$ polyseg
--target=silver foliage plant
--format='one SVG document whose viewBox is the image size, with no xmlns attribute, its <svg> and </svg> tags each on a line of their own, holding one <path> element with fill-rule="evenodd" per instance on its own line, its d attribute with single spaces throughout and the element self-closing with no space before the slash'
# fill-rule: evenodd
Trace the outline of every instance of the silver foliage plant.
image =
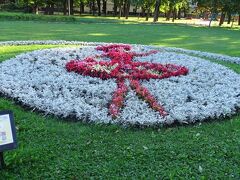
<svg viewBox="0 0 240 180">
<path fill-rule="evenodd" d="M 0 45 L 49 44 L 72 44 L 81 45 L 80 47 L 62 48 L 39 50 L 27 53 L 21 54 L 9 60 L 0 63 L 0 92 L 5 95 L 16 99 L 24 104 L 48 113 L 64 117 L 74 117 L 79 120 L 88 122 L 103 123 L 138 124 L 142 125 L 171 124 L 175 121 L 181 123 L 192 123 L 209 119 L 219 118 L 234 115 L 240 107 L 240 76 L 227 68 L 204 59 L 208 53 L 195 51 L 199 57 L 195 57 L 193 51 L 161 47 L 159 53 L 145 57 L 140 57 L 133 59 L 136 61 L 160 63 L 164 64 L 169 63 L 185 66 L 189 69 L 189 74 L 185 76 L 173 77 L 167 79 L 157 80 L 141 81 L 141 84 L 147 88 L 156 98 L 159 103 L 162 104 L 169 115 L 164 118 L 148 106 L 148 104 L 138 97 L 134 91 L 130 90 L 125 99 L 124 107 L 118 118 L 113 120 L 109 115 L 108 108 L 112 98 L 113 93 L 117 86 L 116 85 L 115 79 L 103 80 L 100 79 L 67 72 L 65 68 L 66 63 L 73 59 L 83 59 L 89 56 L 102 53 L 95 50 L 96 45 L 100 45 L 102 43 L 92 43 L 61 41 L 14 41 L 10 42 L 1 42 Z M 133 45 L 133 51 L 138 52 L 145 52 L 156 48 L 151 46 Z M 223 60 L 222 55 L 213 55 L 218 59 Z"/>
</svg>

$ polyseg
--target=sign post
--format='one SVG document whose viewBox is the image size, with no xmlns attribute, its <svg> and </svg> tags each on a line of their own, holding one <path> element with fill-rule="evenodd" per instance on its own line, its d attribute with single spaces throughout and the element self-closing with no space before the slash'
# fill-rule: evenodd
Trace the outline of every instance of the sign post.
<svg viewBox="0 0 240 180">
<path fill-rule="evenodd" d="M 0 152 L 0 169 L 3 169 L 5 166 L 4 158 L 3 153 L 4 152 Z"/>
<path fill-rule="evenodd" d="M 14 121 L 13 113 L 10 111 L 0 111 L 0 169 L 2 169 L 5 167 L 4 156 L 3 152 L 9 150 L 15 149 L 17 147 L 16 130 L 15 126 Z"/>
</svg>

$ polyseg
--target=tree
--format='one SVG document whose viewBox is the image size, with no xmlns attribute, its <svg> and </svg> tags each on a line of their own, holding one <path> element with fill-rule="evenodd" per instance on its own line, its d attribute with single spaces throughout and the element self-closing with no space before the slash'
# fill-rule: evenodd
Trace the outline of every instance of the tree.
<svg viewBox="0 0 240 180">
<path fill-rule="evenodd" d="M 157 22 L 158 21 L 159 13 L 159 9 L 161 4 L 161 0 L 156 0 L 154 13 L 154 17 L 153 22 Z"/>
<path fill-rule="evenodd" d="M 27 6 L 27 12 L 32 12 L 36 14 L 40 13 L 39 12 L 39 8 L 42 4 L 43 6 L 43 1 L 41 0 L 24 0 L 20 3 L 23 4 L 26 8 Z M 29 9 L 30 7 L 31 9 L 31 10 Z"/>
<path fill-rule="evenodd" d="M 98 16 L 101 16 L 101 0 L 97 0 L 97 6 L 98 12 Z"/>
<path fill-rule="evenodd" d="M 107 13 L 107 0 L 102 0 L 102 5 L 103 3 L 102 8 L 102 12 L 106 17 Z"/>
<path fill-rule="evenodd" d="M 135 7 L 135 11 L 136 13 L 138 8 L 143 6 L 144 0 L 131 0 L 130 5 L 131 5 Z"/>
<path fill-rule="evenodd" d="M 63 0 L 62 2 L 63 6 L 63 14 L 66 15 L 67 15 L 67 8 L 68 4 L 67 0 Z"/>
<path fill-rule="evenodd" d="M 128 19 L 129 13 L 130 8 L 131 0 L 126 0 L 125 3 L 125 8 L 124 13 L 125 11 L 124 15 L 125 13 L 125 19 Z"/>
<path fill-rule="evenodd" d="M 122 8 L 123 0 L 118 0 L 118 4 L 119 12 L 118 18 L 120 19 L 122 15 Z"/>
<path fill-rule="evenodd" d="M 144 0 L 142 3 L 142 8 L 144 13 L 146 17 L 146 21 L 148 21 L 149 17 L 155 3 L 155 0 Z M 146 10 L 146 14 L 145 12 Z"/>
</svg>

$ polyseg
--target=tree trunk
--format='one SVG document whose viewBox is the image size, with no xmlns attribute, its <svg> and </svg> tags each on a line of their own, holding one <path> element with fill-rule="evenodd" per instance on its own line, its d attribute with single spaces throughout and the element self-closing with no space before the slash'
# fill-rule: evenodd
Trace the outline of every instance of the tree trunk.
<svg viewBox="0 0 240 180">
<path fill-rule="evenodd" d="M 119 4 L 119 14 L 118 19 L 120 19 L 122 15 L 122 6 L 123 5 Z"/>
<path fill-rule="evenodd" d="M 175 7 L 173 10 L 173 23 L 174 21 L 175 20 L 177 19 L 177 9 Z"/>
<path fill-rule="evenodd" d="M 172 21 L 173 23 L 176 18 L 176 8 L 173 9 L 172 17 Z"/>
<path fill-rule="evenodd" d="M 136 4 L 134 10 L 133 8 L 133 12 L 136 16 L 138 13 L 137 12 L 138 6 Z"/>
<path fill-rule="evenodd" d="M 114 5 L 113 9 L 114 13 L 114 16 L 117 16 L 117 0 L 114 0 Z"/>
<path fill-rule="evenodd" d="M 227 24 L 230 24 L 231 22 L 231 16 L 232 18 L 231 13 L 232 12 L 228 12 L 228 20 Z"/>
<path fill-rule="evenodd" d="M 141 17 L 145 17 L 145 8 L 144 7 L 140 8 L 142 9 L 141 13 Z"/>
<path fill-rule="evenodd" d="M 89 11 L 90 14 L 92 14 L 92 1 L 88 1 Z"/>
<path fill-rule="evenodd" d="M 39 9 L 38 4 L 35 9 L 35 14 L 39 15 L 37 14 L 39 14 Z"/>
<path fill-rule="evenodd" d="M 130 7 L 130 2 L 131 4 L 130 0 L 128 0 L 127 3 L 126 11 L 125 18 L 126 19 L 128 19 Z"/>
<path fill-rule="evenodd" d="M 81 1 L 80 4 L 80 14 L 83 14 L 84 12 L 84 2 Z"/>
<path fill-rule="evenodd" d="M 214 10 L 212 14 L 211 13 L 211 18 L 209 24 L 208 28 L 209 27 L 211 27 L 211 24 L 214 19 L 214 13 L 215 15 Z"/>
<path fill-rule="evenodd" d="M 154 23 L 158 21 L 159 13 L 159 9 L 161 4 L 161 0 L 156 0 L 154 13 L 154 17 L 153 21 Z"/>
<path fill-rule="evenodd" d="M 53 15 L 54 13 L 54 3 L 50 3 L 49 10 L 49 15 Z"/>
<path fill-rule="evenodd" d="M 63 14 L 66 15 L 67 15 L 67 0 L 64 0 L 63 3 Z"/>
<path fill-rule="evenodd" d="M 70 15 L 74 15 L 73 1 L 74 0 L 70 0 Z"/>
<path fill-rule="evenodd" d="M 181 9 L 179 7 L 178 14 L 178 19 L 181 19 Z"/>
<path fill-rule="evenodd" d="M 33 7 L 33 11 L 37 16 L 39 13 L 39 8 L 37 4 L 36 3 Z"/>
<path fill-rule="evenodd" d="M 92 15 L 95 16 L 95 9 L 96 11 L 95 6 L 95 0 L 92 0 Z"/>
<path fill-rule="evenodd" d="M 126 1 L 128 0 L 124 0 L 123 3 L 123 12 L 122 16 L 125 17 L 126 15 L 126 10 L 127 2 Z"/>
<path fill-rule="evenodd" d="M 183 15 L 184 13 L 183 17 L 186 18 L 187 11 L 185 7 L 183 10 Z"/>
<path fill-rule="evenodd" d="M 49 14 L 49 10 L 50 6 L 48 3 L 45 8 L 44 15 L 48 15 Z"/>
<path fill-rule="evenodd" d="M 169 21 L 170 20 L 171 10 L 171 8 L 167 13 L 166 17 L 166 21 Z"/>
<path fill-rule="evenodd" d="M 144 20 L 148 21 L 150 13 L 150 7 L 148 7 L 147 10 L 146 19 Z"/>
<path fill-rule="evenodd" d="M 98 14 L 98 16 L 101 16 L 101 0 L 97 0 Z"/>
<path fill-rule="evenodd" d="M 238 21 L 238 25 L 240 25 L 240 13 L 239 11 Z"/>
<path fill-rule="evenodd" d="M 219 26 L 220 26 L 224 23 L 225 17 L 225 13 L 223 11 L 221 14 L 220 23 L 219 21 Z"/>
<path fill-rule="evenodd" d="M 103 5 L 102 8 L 102 12 L 106 17 L 107 13 L 107 1 L 106 0 L 102 0 Z"/>
</svg>

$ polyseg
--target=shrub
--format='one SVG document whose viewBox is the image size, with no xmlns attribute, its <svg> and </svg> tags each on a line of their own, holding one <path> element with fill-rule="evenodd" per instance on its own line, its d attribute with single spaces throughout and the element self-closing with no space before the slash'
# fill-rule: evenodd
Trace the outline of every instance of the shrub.
<svg viewBox="0 0 240 180">
<path fill-rule="evenodd" d="M 32 13 L 32 8 L 29 6 L 22 5 L 11 2 L 6 4 L 0 5 L 0 10 L 3 11 L 18 12 L 25 12 Z"/>
<path fill-rule="evenodd" d="M 20 13 L 11 13 L 3 12 L 5 13 L 0 13 L 0 20 L 12 20 L 29 21 L 41 21 L 58 22 L 72 22 L 76 21 L 76 18 L 72 16 L 63 16 L 45 15 L 40 15 Z"/>
</svg>

